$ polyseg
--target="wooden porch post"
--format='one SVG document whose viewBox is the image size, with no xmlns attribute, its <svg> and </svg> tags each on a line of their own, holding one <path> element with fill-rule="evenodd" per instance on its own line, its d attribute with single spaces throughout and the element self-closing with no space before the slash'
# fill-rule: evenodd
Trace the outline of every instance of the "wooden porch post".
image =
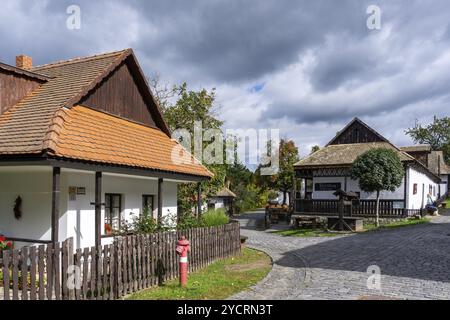
<svg viewBox="0 0 450 320">
<path fill-rule="evenodd" d="M 304 195 L 304 199 L 307 199 L 307 190 L 308 178 L 305 178 L 304 181 L 304 185 L 305 183 L 304 188 L 305 188 Z"/>
<path fill-rule="evenodd" d="M 293 193 L 290 198 L 290 201 L 292 205 L 293 210 L 296 211 L 296 207 L 297 189 L 297 179 L 295 175 L 294 174 L 293 185 L 293 189 L 292 187 L 293 192 L 291 193 Z"/>
<path fill-rule="evenodd" d="M 102 184 L 102 172 L 96 172 L 95 177 L 95 244 L 97 248 L 101 245 L 101 206 Z"/>
<path fill-rule="evenodd" d="M 59 231 L 59 221 L 60 209 L 59 211 L 60 203 L 60 174 L 61 170 L 60 167 L 53 167 L 52 180 L 52 197 L 51 228 L 51 240 L 54 245 L 58 241 Z"/>
<path fill-rule="evenodd" d="M 157 219 L 159 225 L 162 221 L 163 209 L 163 178 L 159 178 L 158 181 L 158 204 Z"/>
<path fill-rule="evenodd" d="M 202 212 L 202 201 L 201 188 L 201 184 L 199 181 L 197 184 L 197 216 L 200 216 Z"/>
</svg>

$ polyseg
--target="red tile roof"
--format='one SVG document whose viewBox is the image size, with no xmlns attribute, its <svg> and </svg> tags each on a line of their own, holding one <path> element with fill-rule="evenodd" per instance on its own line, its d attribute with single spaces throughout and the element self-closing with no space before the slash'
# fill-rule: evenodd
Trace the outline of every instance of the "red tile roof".
<svg viewBox="0 0 450 320">
<path fill-rule="evenodd" d="M 127 51 L 121 51 L 87 58 L 67 61 L 34 68 L 30 71 L 48 76 L 53 78 L 43 84 L 36 90 L 26 97 L 16 105 L 0 116 L 0 154 L 36 154 L 41 152 L 46 149 L 45 141 L 45 137 L 56 112 L 62 108 L 69 100 L 79 94 L 107 69 L 117 59 Z"/>
<path fill-rule="evenodd" d="M 48 145 L 52 147 L 55 156 L 60 157 L 108 164 L 123 165 L 134 167 L 211 177 L 213 175 L 174 140 L 170 138 L 160 130 L 139 124 L 111 115 L 82 106 L 76 106 L 72 108 L 61 110 L 56 119 L 53 132 L 49 136 Z"/>
<path fill-rule="evenodd" d="M 91 88 L 121 61 L 133 51 L 125 50 L 101 55 L 74 59 L 36 67 L 30 71 L 49 77 L 46 82 L 16 105 L 0 116 L 0 155 L 23 155 L 48 153 L 53 156 L 68 159 L 88 161 L 104 164 L 118 165 L 201 176 L 211 177 L 212 173 L 203 166 L 183 149 L 185 158 L 190 159 L 189 163 L 182 163 L 180 153 L 172 151 L 182 149 L 180 145 L 161 130 L 142 125 L 82 106 L 71 106 L 82 94 Z"/>
</svg>

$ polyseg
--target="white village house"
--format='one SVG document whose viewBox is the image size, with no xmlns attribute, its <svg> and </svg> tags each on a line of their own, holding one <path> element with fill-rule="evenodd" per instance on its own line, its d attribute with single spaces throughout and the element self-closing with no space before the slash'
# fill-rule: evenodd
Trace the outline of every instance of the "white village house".
<svg viewBox="0 0 450 320">
<path fill-rule="evenodd" d="M 210 197 L 207 201 L 207 209 L 210 210 L 215 210 L 222 209 L 226 212 L 225 213 L 231 216 L 234 214 L 234 201 L 237 197 L 236 194 L 229 189 L 229 183 L 228 185 L 219 190 L 214 196 Z"/>
<path fill-rule="evenodd" d="M 418 213 L 426 206 L 429 193 L 434 201 L 442 198 L 449 193 L 448 179 L 450 172 L 450 167 L 446 165 L 441 151 L 431 151 L 430 146 L 417 146 L 402 148 L 397 147 L 357 117 L 342 130 L 323 148 L 295 164 L 296 177 L 303 181 L 302 188 L 295 192 L 295 212 L 300 213 L 336 213 L 337 207 L 337 198 L 332 194 L 339 189 L 358 194 L 361 201 L 354 208 L 353 215 L 374 215 L 376 193 L 367 193 L 360 190 L 358 182 L 351 179 L 349 175 L 351 166 L 358 156 L 371 149 L 378 148 L 388 148 L 396 151 L 404 165 L 405 173 L 401 186 L 394 192 L 385 191 L 381 192 L 381 215 L 390 216 L 410 216 Z"/>
<path fill-rule="evenodd" d="M 16 57 L 16 67 L 0 63 L 0 233 L 13 241 L 16 248 L 26 244 L 57 242 L 73 236 L 75 249 L 111 242 L 111 230 L 118 229 L 122 220 L 129 220 L 131 216 L 148 212 L 158 219 L 168 214 L 177 215 L 177 187 L 180 183 L 204 181 L 213 175 L 189 154 L 193 162 L 180 164 L 176 157 L 186 157 L 178 143 L 171 138 L 171 134 L 132 50 L 127 50 L 53 63 L 33 68 L 31 58 L 23 56 Z"/>
</svg>

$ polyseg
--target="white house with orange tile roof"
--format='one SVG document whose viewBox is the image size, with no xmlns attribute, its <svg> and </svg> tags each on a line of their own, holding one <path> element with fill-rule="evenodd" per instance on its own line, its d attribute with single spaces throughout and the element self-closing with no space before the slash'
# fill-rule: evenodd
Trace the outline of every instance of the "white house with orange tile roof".
<svg viewBox="0 0 450 320">
<path fill-rule="evenodd" d="M 0 167 L 0 233 L 15 242 L 16 247 L 31 244 L 62 241 L 73 236 L 75 249 L 111 242 L 111 231 L 120 228 L 123 221 L 129 221 L 135 216 L 149 212 L 158 220 L 168 215 L 177 216 L 177 189 L 179 184 L 189 182 L 200 182 L 211 178 L 212 174 L 174 140 L 148 85 L 132 49 L 33 67 L 31 58 L 24 56 L 16 57 L 16 67 L 0 63 Z"/>
</svg>

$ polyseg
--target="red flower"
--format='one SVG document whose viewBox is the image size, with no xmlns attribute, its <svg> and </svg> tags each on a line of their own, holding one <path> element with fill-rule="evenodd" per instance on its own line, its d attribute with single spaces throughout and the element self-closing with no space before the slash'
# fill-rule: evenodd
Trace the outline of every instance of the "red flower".
<svg viewBox="0 0 450 320">
<path fill-rule="evenodd" d="M 12 247 L 13 245 L 14 244 L 10 241 L 8 242 L 7 243 L 7 247 Z"/>
<path fill-rule="evenodd" d="M 6 239 L 4 236 L 0 236 L 0 242 L 4 242 Z"/>
</svg>

